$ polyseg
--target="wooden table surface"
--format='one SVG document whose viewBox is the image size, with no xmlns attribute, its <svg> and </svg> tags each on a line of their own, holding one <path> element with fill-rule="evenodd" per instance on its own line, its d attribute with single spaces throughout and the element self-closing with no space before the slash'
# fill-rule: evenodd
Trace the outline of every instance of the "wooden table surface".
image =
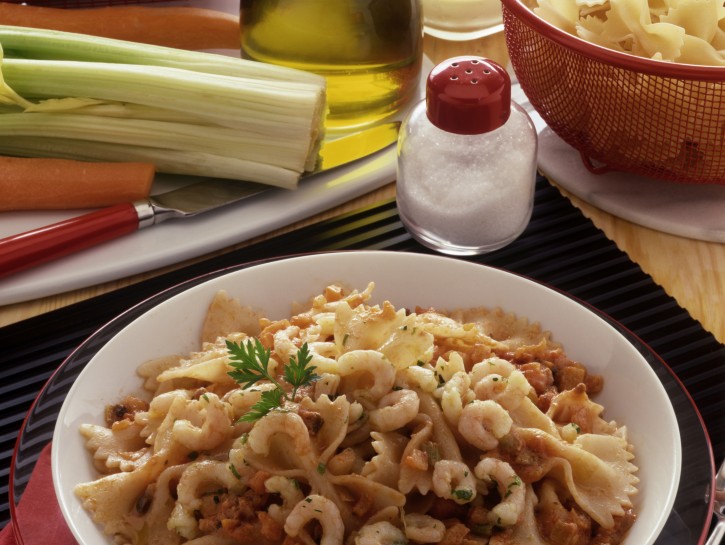
<svg viewBox="0 0 725 545">
<path fill-rule="evenodd" d="M 618 218 L 563 192 L 609 238 L 660 285 L 672 297 L 721 342 L 725 344 L 725 244 L 693 240 L 655 231 Z M 0 307 L 0 327 L 129 285 L 168 271 L 222 253 L 367 205 L 395 196 L 395 184 L 389 185 L 326 212 L 255 239 L 234 246 L 218 252 L 180 263 L 174 267 L 168 267 L 103 284 L 26 302 Z M 467 42 L 443 42 L 426 36 L 425 53 L 435 63 L 450 57 L 462 54 L 472 54 L 486 56 L 504 65 L 509 62 L 502 36 L 497 35 L 482 40 Z"/>
</svg>

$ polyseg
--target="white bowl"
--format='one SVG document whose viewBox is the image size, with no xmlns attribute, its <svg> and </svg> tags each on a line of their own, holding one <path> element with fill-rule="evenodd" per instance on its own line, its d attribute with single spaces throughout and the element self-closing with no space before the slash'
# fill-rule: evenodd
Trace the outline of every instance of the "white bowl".
<svg viewBox="0 0 725 545">
<path fill-rule="evenodd" d="M 568 357 L 584 363 L 592 373 L 604 375 L 604 390 L 594 398 L 605 407 L 604 418 L 626 425 L 635 448 L 639 493 L 633 498 L 638 516 L 623 545 L 651 545 L 662 529 L 675 501 L 681 466 L 681 444 L 675 412 L 662 385 L 644 358 L 627 339 L 601 317 L 571 298 L 528 279 L 493 268 L 445 257 L 391 252 L 351 252 L 302 256 L 253 266 L 209 280 L 160 303 L 121 330 L 99 350 L 76 380 L 61 409 L 53 437 L 53 445 L 52 464 L 54 488 L 66 521 L 80 545 L 112 544 L 83 508 L 72 490 L 76 484 L 97 478 L 78 428 L 83 423 L 102 423 L 104 406 L 124 395 L 141 391 L 141 382 L 135 372 L 137 365 L 148 359 L 168 354 L 189 352 L 197 349 L 202 320 L 213 295 L 222 288 L 245 304 L 263 310 L 272 320 L 289 316 L 292 302 L 305 302 L 332 282 L 340 281 L 352 288 L 363 289 L 369 281 L 375 281 L 374 301 L 390 300 L 397 308 L 418 306 L 445 309 L 498 306 L 539 323 L 563 345 Z"/>
</svg>

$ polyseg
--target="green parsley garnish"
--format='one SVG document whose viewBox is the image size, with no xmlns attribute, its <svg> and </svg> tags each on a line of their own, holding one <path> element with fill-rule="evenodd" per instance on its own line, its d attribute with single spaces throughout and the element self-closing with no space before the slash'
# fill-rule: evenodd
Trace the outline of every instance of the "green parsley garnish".
<svg viewBox="0 0 725 545">
<path fill-rule="evenodd" d="M 301 386 L 308 385 L 321 378 L 314 373 L 316 366 L 307 366 L 312 359 L 307 343 L 304 343 L 299 350 L 296 357 L 291 357 L 289 363 L 284 368 L 284 372 L 285 380 L 294 387 L 291 398 L 292 400 L 296 397 L 297 389 Z"/>
<path fill-rule="evenodd" d="M 226 344 L 230 360 L 230 366 L 234 369 L 227 374 L 245 389 L 249 388 L 261 380 L 268 380 L 277 388 L 262 392 L 260 400 L 252 406 L 248 412 L 239 419 L 242 421 L 253 422 L 261 418 L 274 409 L 282 406 L 285 401 L 293 401 L 299 388 L 312 383 L 321 378 L 313 372 L 317 367 L 308 365 L 312 359 L 307 343 L 304 343 L 295 356 L 290 357 L 289 363 L 284 367 L 284 378 L 293 388 L 290 396 L 268 370 L 271 351 L 263 346 L 259 339 L 248 339 L 246 343 L 237 343 L 227 340 Z"/>
<path fill-rule="evenodd" d="M 518 475 L 508 484 L 507 489 L 504 498 L 508 497 L 513 493 L 512 488 L 516 486 L 521 486 L 522 482 L 519 476 Z"/>
<path fill-rule="evenodd" d="M 239 421 L 253 422 L 265 416 L 272 410 L 282 406 L 284 393 L 281 389 L 275 389 L 262 392 L 260 400 L 253 405 L 252 406 L 247 413 L 240 417 Z"/>
<path fill-rule="evenodd" d="M 236 382 L 241 384 L 244 389 L 251 387 L 260 380 L 265 379 L 277 384 L 274 378 L 270 375 L 268 370 L 270 355 L 270 350 L 265 348 L 259 340 L 255 338 L 253 339 L 248 339 L 246 343 L 235 343 L 226 339 L 227 349 L 230 355 L 230 365 L 235 369 L 228 373 Z"/>
<path fill-rule="evenodd" d="M 228 467 L 232 473 L 237 479 L 241 479 L 241 476 L 238 471 L 234 465 L 235 464 L 230 463 Z"/>
<path fill-rule="evenodd" d="M 473 491 L 469 489 L 453 489 L 450 493 L 458 499 L 458 500 L 465 501 L 471 500 L 473 496 Z"/>
</svg>

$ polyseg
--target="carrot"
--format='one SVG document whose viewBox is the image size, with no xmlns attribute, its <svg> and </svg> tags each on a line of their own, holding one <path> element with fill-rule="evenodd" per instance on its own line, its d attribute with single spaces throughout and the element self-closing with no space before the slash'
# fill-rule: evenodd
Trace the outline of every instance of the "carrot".
<svg viewBox="0 0 725 545">
<path fill-rule="evenodd" d="M 107 206 L 148 197 L 155 172 L 154 164 L 143 163 L 98 163 L 63 159 L 0 157 L 0 211 L 25 210 L 90 208 Z"/>
<path fill-rule="evenodd" d="M 121 5 L 94 8 L 68 9 L 34 6 L 4 2 L 0 2 L 0 24 L 71 32 L 190 50 L 229 49 L 240 49 L 239 17 L 211 9 L 184 6 L 143 6 Z"/>
</svg>

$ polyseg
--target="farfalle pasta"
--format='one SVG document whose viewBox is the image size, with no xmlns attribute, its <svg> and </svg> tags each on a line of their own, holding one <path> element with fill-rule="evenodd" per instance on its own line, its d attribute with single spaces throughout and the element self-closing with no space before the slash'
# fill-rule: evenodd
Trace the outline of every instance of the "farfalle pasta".
<svg viewBox="0 0 725 545">
<path fill-rule="evenodd" d="M 169 356 L 140 364 L 140 391 L 106 407 L 107 426 L 84 424 L 80 430 L 100 476 L 95 480 L 77 485 L 75 492 L 94 519 L 116 543 L 134 545 L 343 545 L 440 543 L 445 545 L 620 544 L 635 518 L 632 500 L 638 481 L 625 425 L 603 419 L 604 408 L 589 398 L 604 386 L 600 377 L 591 375 L 539 326 L 498 309 L 480 308 L 448 312 L 435 309 L 396 309 L 391 302 L 371 305 L 372 283 L 363 292 L 330 286 L 287 319 L 272 321 L 260 318 L 221 291 L 210 305 L 200 350 L 185 356 Z M 270 351 L 269 368 L 280 384 L 264 381 L 244 386 L 232 378 L 227 341 L 238 342 L 253 338 Z M 286 387 L 284 369 L 304 345 L 317 376 L 286 401 L 256 419 L 246 418 L 268 391 Z"/>
<path fill-rule="evenodd" d="M 725 66 L 725 8 L 721 0 L 536 0 L 534 10 L 539 16 L 562 29 L 583 39 L 601 46 L 647 58 L 681 63 L 712 66 Z"/>
</svg>

